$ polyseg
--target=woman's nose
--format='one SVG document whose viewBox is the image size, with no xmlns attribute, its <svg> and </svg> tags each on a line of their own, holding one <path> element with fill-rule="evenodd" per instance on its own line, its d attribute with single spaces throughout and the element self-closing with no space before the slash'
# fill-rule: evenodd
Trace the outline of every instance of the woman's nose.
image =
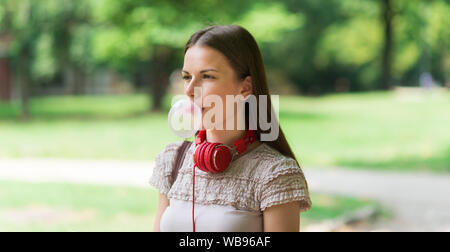
<svg viewBox="0 0 450 252">
<path fill-rule="evenodd" d="M 193 100 L 195 95 L 195 87 L 199 87 L 199 85 L 195 83 L 197 82 L 195 78 L 193 78 L 188 82 L 186 82 L 185 87 L 185 94 L 190 98 Z"/>
<path fill-rule="evenodd" d="M 202 107 L 203 96 L 202 91 L 203 93 L 202 87 L 202 83 L 199 81 L 194 80 L 196 79 L 191 79 L 191 81 L 190 82 L 186 82 L 185 87 L 185 93 L 190 100 L 197 105 L 197 106 Z"/>
</svg>

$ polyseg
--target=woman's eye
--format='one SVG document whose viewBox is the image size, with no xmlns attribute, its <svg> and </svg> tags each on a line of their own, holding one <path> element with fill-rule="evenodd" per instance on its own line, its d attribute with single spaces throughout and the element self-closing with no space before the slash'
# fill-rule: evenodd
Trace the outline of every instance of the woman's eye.
<svg viewBox="0 0 450 252">
<path fill-rule="evenodd" d="M 214 79 L 214 77 L 209 75 L 204 75 L 203 77 L 205 78 Z M 182 79 L 184 80 L 188 80 L 192 78 L 189 76 L 183 76 Z"/>
</svg>

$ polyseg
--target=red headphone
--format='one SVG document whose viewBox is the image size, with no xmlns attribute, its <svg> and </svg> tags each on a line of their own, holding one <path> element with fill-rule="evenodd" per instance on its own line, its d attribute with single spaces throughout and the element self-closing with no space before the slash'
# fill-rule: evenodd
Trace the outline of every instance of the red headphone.
<svg viewBox="0 0 450 252">
<path fill-rule="evenodd" d="M 241 154 L 246 151 L 248 145 L 256 141 L 257 139 L 257 135 L 255 130 L 248 130 L 243 137 L 235 141 L 232 148 L 224 144 L 206 142 L 206 131 L 204 130 L 199 132 L 195 142 L 196 146 L 194 155 L 193 178 L 193 195 L 192 214 L 193 232 L 195 232 L 194 208 L 195 200 L 195 167 L 196 167 L 205 172 L 219 173 L 227 169 L 230 165 L 232 161 L 236 156 Z"/>
<path fill-rule="evenodd" d="M 248 145 L 256 141 L 257 139 L 256 131 L 252 130 L 248 130 L 244 136 L 234 142 L 233 148 L 221 143 L 214 143 L 206 142 L 206 131 L 200 131 L 195 142 L 196 146 L 194 157 L 195 166 L 196 166 L 201 170 L 205 172 L 219 173 L 227 169 L 231 163 L 231 162 L 236 156 L 241 154 L 246 151 Z"/>
</svg>

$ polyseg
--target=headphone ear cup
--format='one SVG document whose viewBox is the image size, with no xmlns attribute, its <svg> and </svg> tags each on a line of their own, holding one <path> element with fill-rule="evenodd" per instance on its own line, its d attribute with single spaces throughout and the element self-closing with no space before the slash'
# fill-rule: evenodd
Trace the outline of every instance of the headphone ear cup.
<svg viewBox="0 0 450 252">
<path fill-rule="evenodd" d="M 201 154 L 200 158 L 202 165 L 204 171 L 206 172 L 210 172 L 209 168 L 207 166 L 205 161 L 205 157 L 207 152 L 207 149 L 210 148 L 211 144 L 212 143 L 205 143 L 203 149 L 201 149 Z"/>
<path fill-rule="evenodd" d="M 206 144 L 207 143 L 202 143 L 197 148 L 195 156 L 195 161 L 197 165 L 198 168 L 203 171 L 208 172 L 205 169 L 203 162 L 203 149 L 205 148 Z"/>
<path fill-rule="evenodd" d="M 212 156 L 214 149 L 215 151 L 216 146 L 220 144 L 218 143 L 212 143 L 205 151 L 204 162 L 206 167 L 209 171 L 214 173 L 217 172 L 217 171 L 214 166 L 213 161 L 213 154 Z"/>
<path fill-rule="evenodd" d="M 216 173 L 224 171 L 228 168 L 232 158 L 231 151 L 227 147 L 223 146 L 219 143 L 214 143 L 204 142 L 195 148 L 194 160 L 200 170 L 205 172 L 209 172 Z"/>
<path fill-rule="evenodd" d="M 232 157 L 231 151 L 226 147 L 224 146 L 220 146 L 216 148 L 212 154 L 212 157 L 215 157 L 215 159 L 212 163 L 216 172 L 221 172 L 225 170 L 229 167 Z"/>
</svg>

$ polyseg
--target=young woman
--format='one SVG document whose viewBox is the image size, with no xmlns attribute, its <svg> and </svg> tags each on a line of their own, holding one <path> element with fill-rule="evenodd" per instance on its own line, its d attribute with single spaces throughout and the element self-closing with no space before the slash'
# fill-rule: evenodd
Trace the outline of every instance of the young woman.
<svg viewBox="0 0 450 252">
<path fill-rule="evenodd" d="M 300 231 L 300 213 L 309 210 L 311 206 L 307 182 L 301 169 L 281 129 L 278 127 L 278 138 L 273 141 L 260 141 L 263 132 L 258 124 L 256 132 L 257 140 L 248 145 L 245 151 L 232 160 L 227 169 L 219 173 L 205 172 L 195 167 L 194 156 L 197 146 L 195 142 L 188 148 L 185 159 L 174 182 L 172 178 L 172 168 L 177 149 L 182 142 L 168 144 L 158 155 L 150 184 L 159 189 L 159 200 L 157 213 L 154 224 L 154 231 L 192 231 L 195 221 L 195 231 L 238 232 Z M 201 88 L 202 96 L 215 95 L 221 98 L 225 105 L 227 95 L 247 97 L 252 94 L 258 99 L 260 95 L 268 95 L 267 117 L 271 119 L 272 106 L 262 57 L 255 39 L 246 29 L 236 25 L 210 26 L 194 33 L 185 46 L 184 66 L 182 72 L 185 83 L 185 94 L 194 101 L 194 88 Z M 237 128 L 220 130 L 213 128 L 207 129 L 203 132 L 208 143 L 220 143 L 233 147 L 234 142 L 243 137 L 249 128 L 249 107 L 245 107 L 245 125 L 245 130 Z M 195 201 L 195 216 L 192 216 L 193 197 Z M 203 116 L 211 109 L 203 106 Z M 193 176 L 195 180 L 195 190 L 193 194 Z M 221 123 L 226 126 L 227 117 Z M 237 113 L 233 121 L 237 122 Z"/>
</svg>

